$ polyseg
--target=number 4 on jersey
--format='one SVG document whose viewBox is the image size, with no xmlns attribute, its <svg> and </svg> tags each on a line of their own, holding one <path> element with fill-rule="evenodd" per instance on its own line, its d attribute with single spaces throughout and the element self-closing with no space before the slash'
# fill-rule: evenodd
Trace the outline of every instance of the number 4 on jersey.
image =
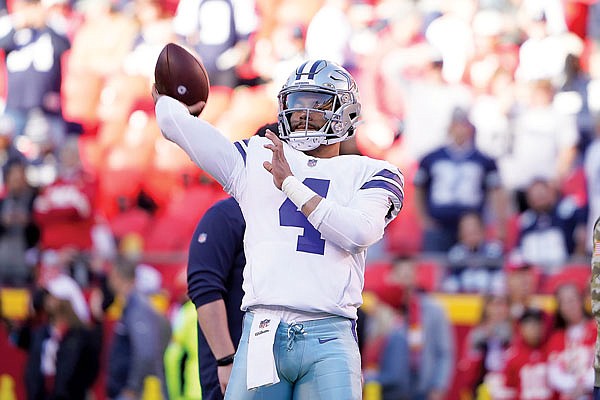
<svg viewBox="0 0 600 400">
<path fill-rule="evenodd" d="M 297 245 L 296 250 L 307 253 L 324 255 L 325 240 L 321 238 L 321 234 L 313 227 L 301 211 L 299 211 L 294 203 L 290 199 L 286 199 L 279 209 L 280 226 L 287 226 L 303 228 L 304 230 L 303 234 L 298 236 Z M 307 178 L 302 182 L 319 195 L 325 198 L 328 192 L 330 181 L 321 179 L 311 178 Z"/>
</svg>

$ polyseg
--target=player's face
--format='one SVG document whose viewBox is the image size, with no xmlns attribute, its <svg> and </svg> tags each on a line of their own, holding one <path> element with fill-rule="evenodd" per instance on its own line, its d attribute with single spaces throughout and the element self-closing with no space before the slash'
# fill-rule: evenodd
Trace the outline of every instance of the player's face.
<svg viewBox="0 0 600 400">
<path fill-rule="evenodd" d="M 334 103 L 334 96 L 322 93 L 312 92 L 295 92 L 286 96 L 285 105 L 285 109 L 299 109 L 291 113 L 290 122 L 291 131 L 305 130 L 312 131 L 316 131 L 322 128 L 326 122 L 324 113 L 320 112 L 312 112 L 309 110 L 331 111 Z"/>
</svg>

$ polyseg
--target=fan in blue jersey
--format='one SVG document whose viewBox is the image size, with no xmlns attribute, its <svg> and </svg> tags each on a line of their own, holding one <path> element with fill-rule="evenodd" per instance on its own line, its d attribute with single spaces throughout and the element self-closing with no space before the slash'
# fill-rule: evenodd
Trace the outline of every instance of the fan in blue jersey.
<svg viewBox="0 0 600 400">
<path fill-rule="evenodd" d="M 488 204 L 493 205 L 493 210 L 498 223 L 497 227 L 503 230 L 506 217 L 506 197 L 501 185 L 500 179 L 495 161 L 485 155 L 475 148 L 474 141 L 475 130 L 464 109 L 456 108 L 453 113 L 451 122 L 448 129 L 448 143 L 426 155 L 420 160 L 418 169 L 414 178 L 416 202 L 425 226 L 423 242 L 423 250 L 427 252 L 447 252 L 457 241 L 457 229 L 460 218 L 467 212 L 482 213 Z"/>
<path fill-rule="evenodd" d="M 61 57 L 70 47 L 69 39 L 49 23 L 47 7 L 39 0 L 16 0 L 13 5 L 14 13 L 0 17 L 0 47 L 6 54 L 7 92 L 5 116 L 12 126 L 15 137 L 26 133 L 33 141 L 49 143 L 51 148 L 58 148 L 64 143 L 67 127 L 62 115 L 60 94 L 62 81 L 62 70 Z"/>
<path fill-rule="evenodd" d="M 545 274 L 553 274 L 560 271 L 571 257 L 585 256 L 586 238 L 587 207 L 579 205 L 573 196 L 562 196 L 557 188 L 548 180 L 540 177 L 535 179 L 526 189 L 526 197 L 527 209 L 518 216 L 517 248 L 513 250 L 527 262 L 540 267 Z"/>
<path fill-rule="evenodd" d="M 173 99 L 154 92 L 157 121 L 165 137 L 182 147 L 198 166 L 209 173 L 238 201 L 246 223 L 244 242 L 246 261 L 244 272 L 242 310 L 246 311 L 242 333 L 225 399 L 276 399 L 361 398 L 361 366 L 355 331 L 357 310 L 361 303 L 366 251 L 368 247 L 382 238 L 385 226 L 400 212 L 404 198 L 403 177 L 399 170 L 388 162 L 355 155 L 340 155 L 340 143 L 354 135 L 360 112 L 357 86 L 351 75 L 341 67 L 324 59 L 302 63 L 290 76 L 279 93 L 279 136 L 268 130 L 266 138 L 255 137 L 232 144 L 210 124 L 191 115 L 204 107 L 204 102 L 188 107 Z"/>
</svg>

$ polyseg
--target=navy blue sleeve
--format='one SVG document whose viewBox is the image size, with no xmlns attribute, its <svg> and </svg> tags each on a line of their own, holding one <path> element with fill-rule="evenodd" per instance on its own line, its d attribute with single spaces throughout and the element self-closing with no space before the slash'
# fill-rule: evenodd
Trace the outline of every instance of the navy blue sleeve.
<svg viewBox="0 0 600 400">
<path fill-rule="evenodd" d="M 243 238 L 245 226 L 239 207 L 234 199 L 230 198 L 217 203 L 208 210 L 198 224 L 191 241 L 189 251 L 187 276 L 188 280 L 188 295 L 197 308 L 200 306 L 223 298 L 230 272 L 234 266 L 236 257 L 243 247 Z"/>
</svg>

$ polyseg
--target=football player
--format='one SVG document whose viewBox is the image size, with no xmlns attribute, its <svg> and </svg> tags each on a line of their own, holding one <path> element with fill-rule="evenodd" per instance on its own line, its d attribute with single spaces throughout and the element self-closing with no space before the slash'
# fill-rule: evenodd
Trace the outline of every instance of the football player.
<svg viewBox="0 0 600 400">
<path fill-rule="evenodd" d="M 388 162 L 355 155 L 340 155 L 340 143 L 353 136 L 360 116 L 360 106 L 357 86 L 353 78 L 344 68 L 325 60 L 306 61 L 292 73 L 279 93 L 278 134 L 268 131 L 265 138 L 255 136 L 232 144 L 210 124 L 191 115 L 204 107 L 204 102 L 187 107 L 178 101 L 153 91 L 157 120 L 164 136 L 179 145 L 199 167 L 211 174 L 239 203 L 246 223 L 244 242 L 246 261 L 244 273 L 242 309 L 246 312 L 242 332 L 226 394 L 226 399 L 316 399 L 320 398 L 361 399 L 361 367 L 356 335 L 357 308 L 361 305 L 366 252 L 368 247 L 382 238 L 385 226 L 396 217 L 402 206 L 404 197 L 404 179 L 398 168 Z"/>
</svg>

